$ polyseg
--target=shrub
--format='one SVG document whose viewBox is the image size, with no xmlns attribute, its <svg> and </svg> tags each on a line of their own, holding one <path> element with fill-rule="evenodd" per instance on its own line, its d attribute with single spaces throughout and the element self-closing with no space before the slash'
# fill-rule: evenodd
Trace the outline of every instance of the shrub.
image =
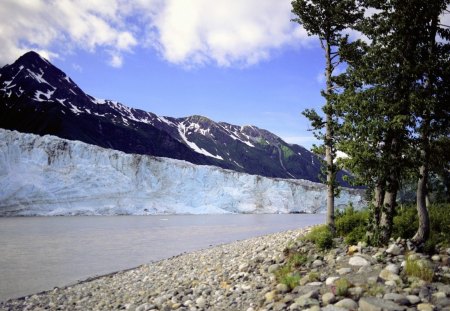
<svg viewBox="0 0 450 311">
<path fill-rule="evenodd" d="M 323 250 L 331 248 L 333 245 L 333 236 L 330 230 L 327 225 L 320 225 L 322 226 L 317 226 L 312 229 L 304 238 L 305 240 L 313 242 L 319 249 Z"/>
<path fill-rule="evenodd" d="M 297 268 L 306 263 L 307 261 L 307 256 L 303 254 L 299 253 L 295 253 L 291 255 L 288 260 L 288 265 L 290 265 L 292 267 Z"/>
<path fill-rule="evenodd" d="M 433 278 L 434 274 L 434 272 L 432 268 L 430 263 L 424 260 L 412 259 L 408 258 L 406 261 L 405 270 L 405 274 L 410 277 L 416 277 L 421 279 L 427 282 L 431 282 Z"/>
<path fill-rule="evenodd" d="M 392 236 L 395 237 L 408 238 L 412 238 L 417 230 L 418 226 L 417 213 L 415 206 L 403 206 L 397 209 L 397 215 L 394 216 L 393 221 L 393 229 Z"/>
<path fill-rule="evenodd" d="M 335 222 L 337 235 L 344 237 L 356 230 L 365 231 L 369 216 L 368 210 L 357 211 L 351 206 L 347 208 L 342 212 L 336 213 L 336 218 Z"/>
<path fill-rule="evenodd" d="M 430 220 L 430 236 L 424 246 L 424 251 L 428 253 L 433 253 L 438 245 L 445 247 L 450 246 L 450 204 L 435 204 L 428 208 Z M 416 232 L 418 227 L 418 219 L 415 205 L 408 205 L 410 206 L 405 206 L 398 210 L 394 218 L 393 234 L 392 235 L 393 237 L 412 238 Z"/>
<path fill-rule="evenodd" d="M 278 283 L 281 283 L 286 285 L 289 289 L 293 289 L 294 288 L 299 284 L 300 276 L 300 275 L 296 273 L 292 273 L 290 265 L 286 264 L 274 272 L 275 276 Z"/>
<path fill-rule="evenodd" d="M 349 291 L 349 288 L 353 285 L 345 278 L 341 278 L 337 280 L 336 280 L 334 284 L 335 288 L 335 294 L 338 296 L 347 296 Z"/>
</svg>

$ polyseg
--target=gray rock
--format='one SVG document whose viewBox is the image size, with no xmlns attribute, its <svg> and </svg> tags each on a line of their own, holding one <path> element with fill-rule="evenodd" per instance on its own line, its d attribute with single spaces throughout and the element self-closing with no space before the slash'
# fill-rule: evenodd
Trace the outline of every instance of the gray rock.
<svg viewBox="0 0 450 311">
<path fill-rule="evenodd" d="M 410 301 L 404 295 L 395 293 L 388 293 L 384 295 L 383 299 L 388 300 L 390 300 L 401 305 L 406 305 L 410 304 Z"/>
<path fill-rule="evenodd" d="M 268 271 L 269 273 L 273 273 L 277 270 L 278 270 L 280 266 L 278 265 L 280 264 L 273 264 L 268 267 Z"/>
<path fill-rule="evenodd" d="M 370 265 L 370 261 L 369 263 L 365 258 L 358 256 L 352 256 L 349 260 L 349 264 L 353 266 L 366 266 Z"/>
<path fill-rule="evenodd" d="M 324 305 L 326 305 L 334 303 L 336 299 L 335 295 L 331 292 L 328 292 L 322 295 L 322 301 Z"/>
<path fill-rule="evenodd" d="M 323 261 L 319 259 L 317 259 L 312 262 L 312 267 L 315 268 L 319 267 L 323 265 Z"/>
<path fill-rule="evenodd" d="M 295 300 L 295 302 L 298 306 L 303 308 L 308 307 L 314 305 L 318 305 L 320 304 L 318 300 L 316 299 L 304 297 L 299 297 L 299 298 Z"/>
<path fill-rule="evenodd" d="M 400 247 L 395 244 L 391 244 L 386 250 L 386 253 L 394 255 L 400 255 L 402 251 Z"/>
<path fill-rule="evenodd" d="M 206 306 L 206 302 L 205 298 L 201 297 L 200 297 L 195 300 L 196 304 L 199 308 L 204 308 Z"/>
<path fill-rule="evenodd" d="M 401 306 L 389 300 L 386 300 L 374 297 L 364 297 L 359 300 L 359 311 L 402 311 L 408 309 L 404 306 Z"/>
<path fill-rule="evenodd" d="M 299 297 L 305 298 L 309 298 L 318 299 L 320 293 L 319 289 L 313 289 L 315 290 L 311 290 L 304 294 Z"/>
<path fill-rule="evenodd" d="M 338 307 L 334 305 L 328 305 L 326 306 L 320 310 L 324 311 L 348 311 L 348 309 L 340 307 Z"/>
<path fill-rule="evenodd" d="M 393 274 L 397 274 L 398 275 L 400 271 L 400 269 L 398 265 L 394 264 L 388 264 L 384 269 L 389 271 L 393 273 Z"/>
<path fill-rule="evenodd" d="M 319 281 L 314 281 L 316 282 L 310 282 L 305 285 L 309 286 L 321 286 L 323 283 Z"/>
<path fill-rule="evenodd" d="M 401 281 L 400 277 L 396 274 L 386 269 L 384 269 L 380 271 L 379 278 L 384 279 L 382 280 L 388 281 L 401 282 Z"/>
<path fill-rule="evenodd" d="M 335 306 L 347 309 L 348 310 L 357 310 L 358 308 L 358 304 L 353 300 L 349 298 L 345 298 L 341 300 L 334 304 Z"/>
<path fill-rule="evenodd" d="M 436 310 L 435 306 L 431 304 L 427 303 L 421 303 L 417 305 L 417 310 L 422 311 L 432 311 Z"/>
<path fill-rule="evenodd" d="M 391 287 L 393 288 L 397 286 L 397 283 L 394 281 L 388 280 L 390 281 L 386 281 L 385 284 L 386 286 Z"/>
<path fill-rule="evenodd" d="M 418 296 L 414 295 L 407 295 L 406 297 L 409 301 L 410 304 L 414 305 L 420 302 L 421 300 Z"/>
<path fill-rule="evenodd" d="M 277 284 L 276 289 L 277 291 L 281 293 L 285 293 L 289 291 L 289 289 L 287 285 L 285 284 L 279 283 L 281 284 Z"/>
<path fill-rule="evenodd" d="M 351 272 L 352 270 L 351 268 L 343 267 L 345 268 L 341 268 L 337 270 L 337 273 L 340 275 L 345 275 Z"/>
<path fill-rule="evenodd" d="M 339 279 L 339 277 L 328 277 L 325 282 L 326 285 L 330 285 L 334 284 L 335 281 Z"/>
<path fill-rule="evenodd" d="M 432 256 L 431 259 L 432 261 L 439 262 L 441 259 L 442 258 L 438 255 L 436 254 Z"/>
</svg>

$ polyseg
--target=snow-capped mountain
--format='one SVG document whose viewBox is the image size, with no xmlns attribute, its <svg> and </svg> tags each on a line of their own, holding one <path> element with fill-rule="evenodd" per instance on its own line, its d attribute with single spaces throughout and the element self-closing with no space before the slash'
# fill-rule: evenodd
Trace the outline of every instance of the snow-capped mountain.
<svg viewBox="0 0 450 311">
<path fill-rule="evenodd" d="M 152 156 L 125 153 L 80 142 L 67 140 L 48 135 L 41 136 L 0 129 L 0 216 L 29 215 L 106 215 L 129 214 L 135 215 L 173 213 L 193 214 L 216 213 L 280 213 L 299 212 L 318 213 L 326 210 L 326 185 L 303 180 L 270 178 L 222 169 L 215 166 L 197 165 L 184 161 Z M 337 209 L 351 203 L 357 208 L 364 205 L 363 190 L 344 188 L 336 202 Z"/>
<path fill-rule="evenodd" d="M 42 135 L 49 134 L 72 140 L 77 140 L 102 147 L 114 149 L 129 153 L 143 154 L 166 157 L 188 161 L 195 164 L 212 165 L 241 172 L 269 177 L 304 179 L 319 182 L 320 160 L 315 155 L 301 146 L 288 144 L 274 134 L 254 126 L 238 126 L 220 122 L 216 122 L 201 116 L 194 116 L 183 118 L 162 117 L 149 112 L 131 108 L 111 100 L 100 100 L 86 94 L 63 72 L 34 52 L 28 52 L 11 65 L 7 65 L 0 69 L 0 128 Z"/>
</svg>

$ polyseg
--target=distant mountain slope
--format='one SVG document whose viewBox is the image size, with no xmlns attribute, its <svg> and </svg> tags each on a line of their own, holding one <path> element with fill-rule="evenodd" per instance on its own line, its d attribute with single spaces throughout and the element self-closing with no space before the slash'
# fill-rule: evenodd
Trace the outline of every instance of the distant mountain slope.
<svg viewBox="0 0 450 311">
<path fill-rule="evenodd" d="M 78 140 L 88 143 L 129 153 L 145 154 L 179 159 L 202 165 L 213 165 L 242 172 L 270 177 L 304 179 L 319 182 L 320 161 L 315 155 L 301 146 L 289 144 L 270 132 L 253 126 L 238 126 L 216 121 L 200 116 L 181 118 L 161 117 L 152 113 L 130 108 L 111 100 L 99 100 L 85 93 L 63 72 L 35 52 L 28 52 L 11 65 L 7 65 L 0 69 L 0 127 L 18 131 L 43 135 L 49 134 L 72 140 Z"/>
</svg>

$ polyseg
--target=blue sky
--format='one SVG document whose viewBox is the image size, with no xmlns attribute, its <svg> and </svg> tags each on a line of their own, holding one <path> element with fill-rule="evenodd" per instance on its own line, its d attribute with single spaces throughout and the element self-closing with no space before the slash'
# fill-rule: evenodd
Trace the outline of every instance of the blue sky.
<svg viewBox="0 0 450 311">
<path fill-rule="evenodd" d="M 95 97 L 116 100 L 126 105 L 166 116 L 180 117 L 198 114 L 215 120 L 240 125 L 254 125 L 269 130 L 291 143 L 297 143 L 309 148 L 314 141 L 307 120 L 300 114 L 303 109 L 321 106 L 323 102 L 320 91 L 323 86 L 323 54 L 317 38 L 308 37 L 301 27 L 290 21 L 290 0 L 188 0 L 138 0 L 132 1 L 110 0 L 62 0 L 54 2 L 42 0 L 4 0 L 0 9 L 0 65 L 9 64 L 26 51 L 32 49 L 38 51 L 70 76 L 86 92 Z M 13 21 L 7 16 L 15 16 Z"/>
</svg>

